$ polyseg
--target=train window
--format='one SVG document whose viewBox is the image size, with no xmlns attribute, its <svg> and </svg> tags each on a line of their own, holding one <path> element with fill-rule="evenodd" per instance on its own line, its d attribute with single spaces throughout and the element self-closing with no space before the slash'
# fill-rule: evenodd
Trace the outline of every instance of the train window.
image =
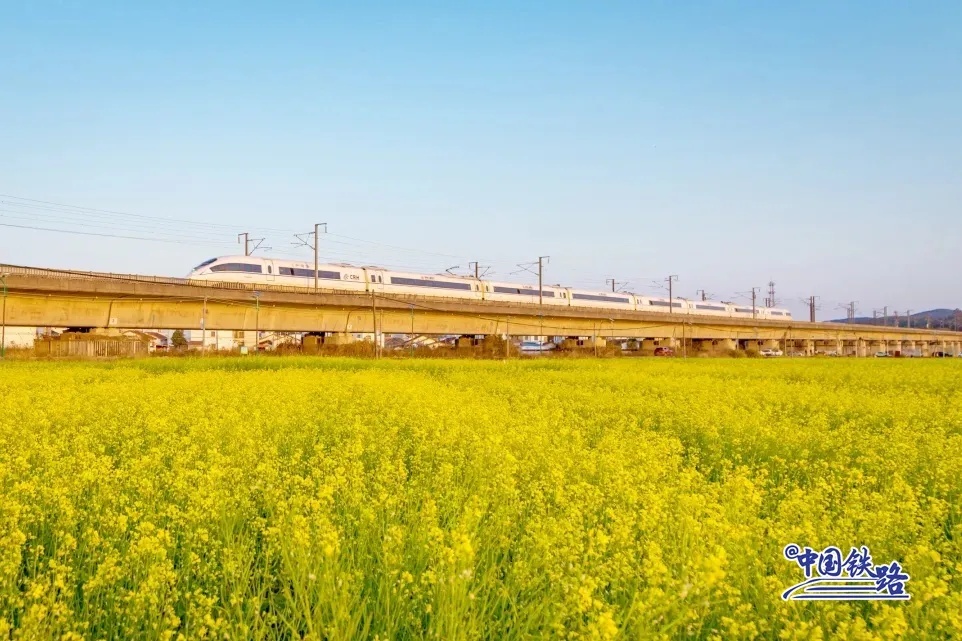
<svg viewBox="0 0 962 641">
<path fill-rule="evenodd" d="M 507 287 L 499 286 L 494 286 L 494 291 L 497 293 L 522 295 L 533 296 L 538 296 L 538 290 Z M 552 291 L 542 290 L 542 297 L 554 297 L 555 293 Z"/>
<path fill-rule="evenodd" d="M 629 303 L 629 299 L 614 296 L 602 295 L 593 295 L 589 294 L 573 293 L 572 296 L 572 300 L 587 300 L 625 304 Z"/>
<path fill-rule="evenodd" d="M 470 291 L 471 285 L 467 283 L 435 280 L 428 280 L 419 278 L 391 277 L 390 282 L 391 284 L 433 288 L 449 289 L 466 290 Z"/>
<path fill-rule="evenodd" d="M 194 268 L 195 270 L 200 269 L 207 266 L 212 264 L 212 263 L 216 262 L 217 258 L 211 258 L 201 263 Z"/>
<path fill-rule="evenodd" d="M 224 263 L 217 265 L 212 265 L 210 269 L 214 272 L 238 272 L 259 273 L 263 273 L 261 265 L 244 263 Z"/>
<path fill-rule="evenodd" d="M 271 274 L 272 274 L 272 266 L 270 265 L 268 265 L 268 273 Z"/>
</svg>

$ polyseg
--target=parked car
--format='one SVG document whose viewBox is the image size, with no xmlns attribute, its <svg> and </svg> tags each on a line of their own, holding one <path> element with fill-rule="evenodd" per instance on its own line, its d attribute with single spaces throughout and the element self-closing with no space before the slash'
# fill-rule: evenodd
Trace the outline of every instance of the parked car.
<svg viewBox="0 0 962 641">
<path fill-rule="evenodd" d="M 556 349 L 556 344 L 550 342 L 541 343 L 540 341 L 532 341 L 522 341 L 518 346 L 521 352 L 526 353 L 540 353 Z"/>
<path fill-rule="evenodd" d="M 674 354 L 674 350 L 669 347 L 656 347 L 654 351 L 654 356 L 671 356 Z"/>
<path fill-rule="evenodd" d="M 888 357 L 891 355 L 886 351 L 878 351 L 873 355 L 877 358 L 884 357 Z"/>
<path fill-rule="evenodd" d="M 780 349 L 772 348 L 765 348 L 759 351 L 761 355 L 767 357 L 779 357 L 783 355 L 783 353 Z"/>
</svg>

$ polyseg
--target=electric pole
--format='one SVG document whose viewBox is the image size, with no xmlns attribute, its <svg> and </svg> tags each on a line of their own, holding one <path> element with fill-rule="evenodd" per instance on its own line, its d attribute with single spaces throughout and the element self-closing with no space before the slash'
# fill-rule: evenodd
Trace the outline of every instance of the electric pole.
<svg viewBox="0 0 962 641">
<path fill-rule="evenodd" d="M 898 310 L 893 310 L 894 321 L 894 325 L 897 329 L 900 326 Z"/>
<path fill-rule="evenodd" d="M 538 261 L 538 274 L 539 296 L 539 306 L 543 306 L 543 266 L 549 262 L 551 256 L 539 256 Z"/>
<path fill-rule="evenodd" d="M 703 289 L 698 289 L 700 290 L 696 290 L 696 295 L 699 295 L 702 302 L 705 302 L 707 299 L 707 294 L 705 290 Z"/>
<path fill-rule="evenodd" d="M 2 302 L 2 320 L 0 320 L 0 359 L 5 358 L 5 337 L 6 315 L 6 303 L 8 292 L 6 277 L 10 275 L 7 272 L 0 274 L 0 284 L 2 284 L 3 297 Z"/>
<path fill-rule="evenodd" d="M 752 311 L 753 319 L 757 318 L 756 304 L 757 296 L 757 292 L 761 289 L 758 287 L 753 287 L 751 291 L 752 297 Z"/>
<path fill-rule="evenodd" d="M 887 306 L 883 306 L 883 326 L 887 326 L 888 325 L 887 320 L 888 313 L 887 312 Z"/>
<path fill-rule="evenodd" d="M 318 280 L 319 278 L 318 270 L 319 266 L 319 235 L 323 226 L 323 233 L 327 233 L 327 223 L 319 223 L 314 225 L 314 231 L 303 234 L 295 234 L 295 237 L 301 242 L 294 245 L 298 247 L 305 246 L 311 248 L 314 253 L 314 286 L 315 292 L 319 286 Z M 309 237 L 313 240 L 308 240 Z"/>
<path fill-rule="evenodd" d="M 670 275 L 665 279 L 668 284 L 669 296 L 669 313 L 673 313 L 673 282 L 676 282 L 678 279 L 678 275 Z"/>
<path fill-rule="evenodd" d="M 766 300 L 766 307 L 773 307 L 776 305 L 775 292 L 775 281 L 769 281 L 768 286 L 769 287 L 768 294 L 769 294 Z"/>
<path fill-rule="evenodd" d="M 907 328 L 911 328 L 911 324 L 912 318 L 911 319 L 912 310 L 906 310 L 906 316 Z"/>
<path fill-rule="evenodd" d="M 238 235 L 238 243 L 244 245 L 244 255 L 249 256 L 260 247 L 265 238 L 250 238 L 249 232 L 245 232 Z"/>
<path fill-rule="evenodd" d="M 478 261 L 472 261 L 474 262 L 469 262 L 469 267 L 470 269 L 473 264 L 474 273 L 474 277 L 479 280 L 479 265 Z"/>
<path fill-rule="evenodd" d="M 627 284 L 627 282 L 621 282 L 617 281 L 613 278 L 605 280 L 606 284 L 611 284 L 611 290 L 613 293 L 616 292 L 616 288 L 620 285 L 622 286 Z"/>
<path fill-rule="evenodd" d="M 812 294 L 809 299 L 810 321 L 812 323 L 816 322 L 816 301 L 818 297 Z"/>
</svg>

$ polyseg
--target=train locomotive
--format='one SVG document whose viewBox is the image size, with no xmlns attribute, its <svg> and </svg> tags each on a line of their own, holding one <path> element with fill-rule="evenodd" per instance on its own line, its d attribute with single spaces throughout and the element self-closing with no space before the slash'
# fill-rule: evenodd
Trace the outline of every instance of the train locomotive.
<svg viewBox="0 0 962 641">
<path fill-rule="evenodd" d="M 779 320 L 792 319 L 788 309 L 761 307 L 753 308 L 749 305 L 710 301 L 694 301 L 681 298 L 665 298 L 627 293 L 585 290 L 559 286 L 543 286 L 540 295 L 537 286 L 447 274 L 432 275 L 394 271 L 372 266 L 358 266 L 345 263 L 318 264 L 316 276 L 318 287 L 327 290 L 370 293 L 420 295 L 441 298 L 528 304 L 554 306 L 630 310 L 647 312 Z M 193 269 L 188 276 L 188 280 L 247 283 L 258 285 L 276 285 L 312 289 L 316 280 L 313 263 L 248 256 L 226 256 L 206 260 Z"/>
</svg>

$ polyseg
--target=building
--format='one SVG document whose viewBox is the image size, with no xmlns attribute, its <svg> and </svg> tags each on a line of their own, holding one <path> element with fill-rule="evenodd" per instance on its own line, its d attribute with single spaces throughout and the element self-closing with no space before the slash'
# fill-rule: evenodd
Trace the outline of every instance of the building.
<svg viewBox="0 0 962 641">
<path fill-rule="evenodd" d="M 256 333 L 251 330 L 213 330 L 199 331 L 193 330 L 186 332 L 190 349 L 202 349 L 206 351 L 230 351 L 237 350 L 244 346 L 253 351 Z"/>
<path fill-rule="evenodd" d="M 38 329 L 35 327 L 17 327 L 7 326 L 3 328 L 3 346 L 7 349 L 30 348 L 34 348 L 34 341 L 38 335 Z"/>
<path fill-rule="evenodd" d="M 170 342 L 168 337 L 159 331 L 149 330 L 125 330 L 122 335 L 132 338 L 138 338 L 147 344 L 148 353 L 153 353 L 157 351 L 167 351 L 170 347 Z"/>
</svg>

